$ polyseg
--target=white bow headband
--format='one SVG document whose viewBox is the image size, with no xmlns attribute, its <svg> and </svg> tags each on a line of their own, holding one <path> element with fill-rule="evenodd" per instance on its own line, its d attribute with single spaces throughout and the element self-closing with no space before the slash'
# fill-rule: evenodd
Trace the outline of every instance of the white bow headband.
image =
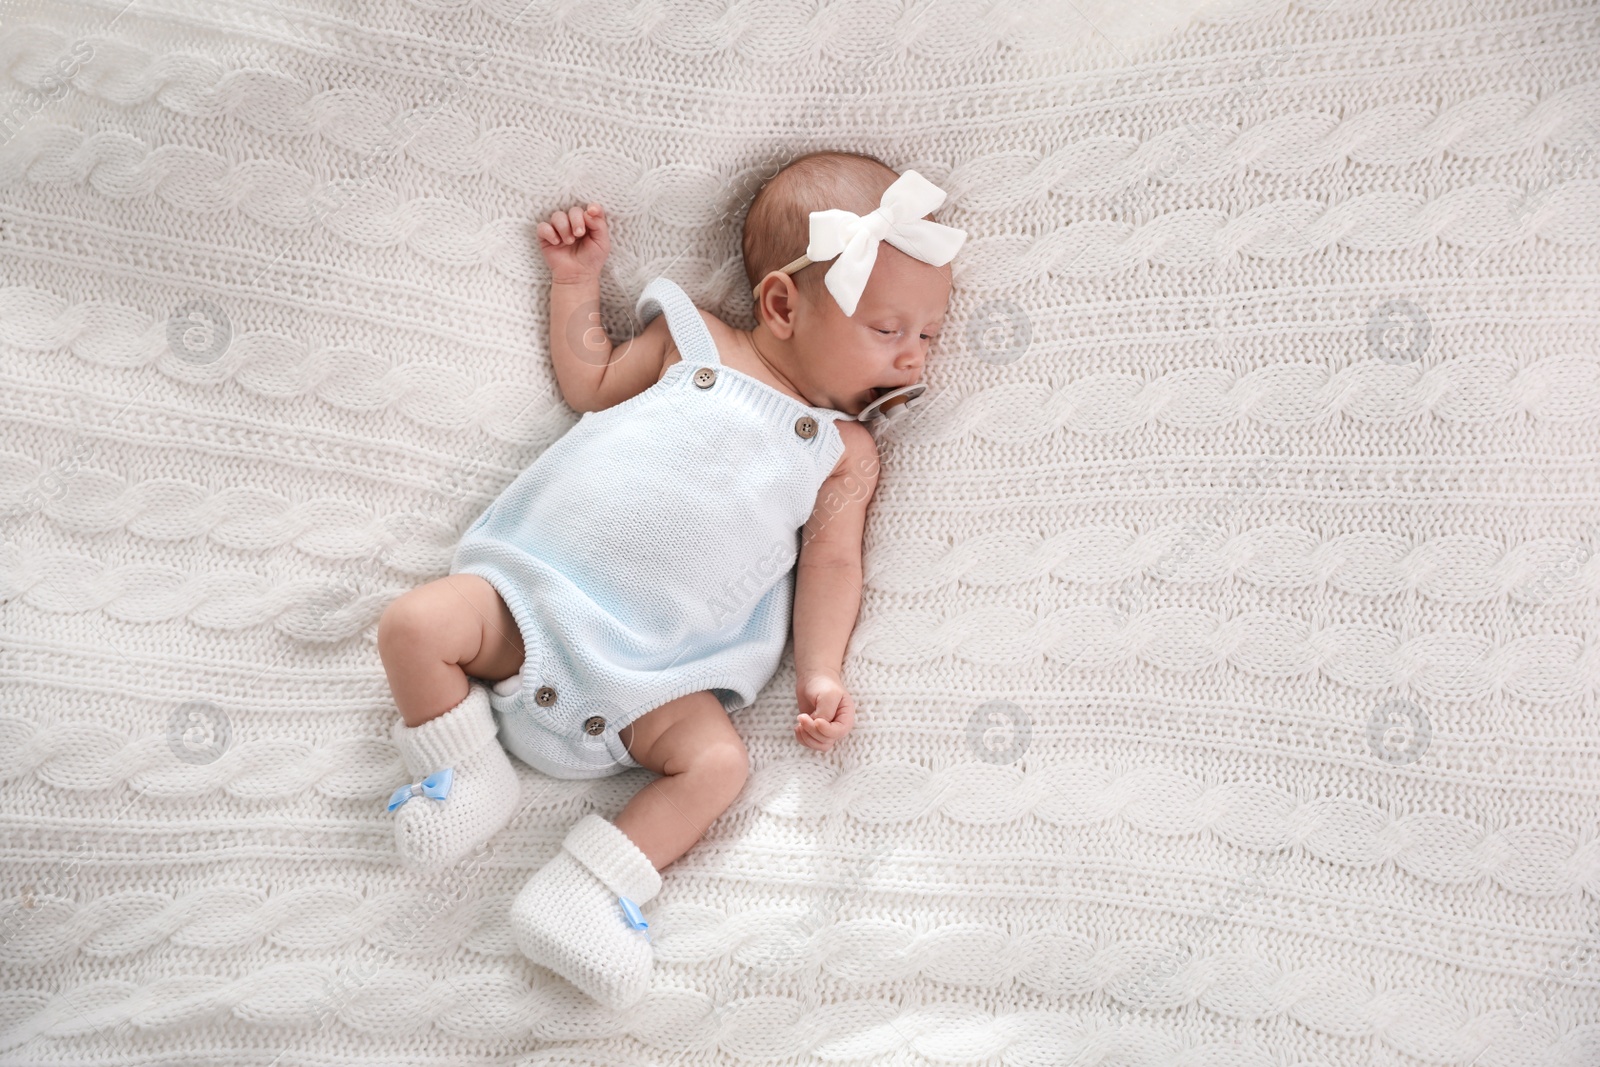
<svg viewBox="0 0 1600 1067">
<path fill-rule="evenodd" d="M 840 208 L 810 212 L 810 238 L 806 253 L 780 270 L 789 275 L 807 265 L 839 257 L 825 275 L 825 285 L 846 315 L 853 315 L 876 260 L 879 242 L 885 240 L 907 254 L 937 267 L 948 263 L 963 245 L 967 232 L 922 218 L 943 204 L 947 194 L 913 170 L 906 170 L 884 191 L 879 207 L 864 217 Z M 759 285 L 752 290 L 759 300 Z"/>
</svg>

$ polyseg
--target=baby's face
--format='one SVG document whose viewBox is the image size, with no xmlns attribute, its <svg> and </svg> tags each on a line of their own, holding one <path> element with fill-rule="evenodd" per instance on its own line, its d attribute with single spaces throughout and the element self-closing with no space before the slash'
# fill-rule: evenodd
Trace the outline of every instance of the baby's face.
<svg viewBox="0 0 1600 1067">
<path fill-rule="evenodd" d="M 874 266 L 854 314 L 849 317 L 826 290 L 818 304 L 808 306 L 809 314 L 797 315 L 795 341 L 803 351 L 804 364 L 812 370 L 809 384 L 826 395 L 815 400 L 819 404 L 855 415 L 883 393 L 921 381 L 930 346 L 941 330 L 951 291 L 951 266 L 935 267 L 902 252 L 885 241 L 880 244 Z M 831 262 L 807 268 L 825 272 Z"/>
</svg>

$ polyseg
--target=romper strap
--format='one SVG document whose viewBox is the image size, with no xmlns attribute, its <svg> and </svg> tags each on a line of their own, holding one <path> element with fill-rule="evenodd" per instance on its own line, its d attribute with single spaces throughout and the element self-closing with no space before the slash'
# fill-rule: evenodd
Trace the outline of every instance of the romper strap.
<svg viewBox="0 0 1600 1067">
<path fill-rule="evenodd" d="M 700 314 L 689 297 L 679 285 L 665 276 L 660 276 L 648 284 L 636 303 L 636 311 L 642 322 L 647 323 L 660 311 L 665 311 L 670 333 L 683 361 L 687 364 L 721 366 L 715 343 Z"/>
<path fill-rule="evenodd" d="M 647 285 L 636 303 L 636 313 L 642 322 L 648 324 L 660 310 L 665 312 L 669 330 L 685 364 L 722 366 L 714 340 L 692 301 L 679 285 L 665 276 L 659 276 Z M 857 421 L 857 416 L 828 408 L 808 406 L 814 414 L 822 417 L 847 421 Z"/>
</svg>

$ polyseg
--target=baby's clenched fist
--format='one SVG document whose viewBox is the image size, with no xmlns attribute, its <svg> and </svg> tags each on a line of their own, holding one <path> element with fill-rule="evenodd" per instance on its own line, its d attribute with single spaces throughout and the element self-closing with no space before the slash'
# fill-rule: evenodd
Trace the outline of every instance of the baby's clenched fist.
<svg viewBox="0 0 1600 1067">
<path fill-rule="evenodd" d="M 552 211 L 548 221 L 539 223 L 537 229 L 541 250 L 554 282 L 569 283 L 588 281 L 598 277 L 610 250 L 609 225 L 602 207 L 595 202 L 584 207 L 574 206 L 564 211 Z"/>
</svg>

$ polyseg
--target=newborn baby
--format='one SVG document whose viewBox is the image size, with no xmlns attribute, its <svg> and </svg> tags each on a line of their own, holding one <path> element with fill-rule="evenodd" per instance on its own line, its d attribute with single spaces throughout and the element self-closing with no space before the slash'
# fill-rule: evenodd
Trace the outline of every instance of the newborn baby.
<svg viewBox="0 0 1600 1067">
<path fill-rule="evenodd" d="M 392 735 L 414 781 L 392 795 L 398 851 L 413 866 L 437 868 L 457 861 L 506 825 L 519 804 L 518 780 L 506 753 L 556 778 L 594 778 L 641 766 L 657 773 L 611 822 L 592 812 L 573 825 L 556 856 L 529 880 L 512 903 L 511 926 L 520 951 L 609 1007 L 624 1008 L 644 996 L 654 956 L 641 906 L 660 890 L 659 870 L 686 852 L 740 793 L 748 773 L 748 755 L 729 714 L 750 705 L 776 670 L 793 620 L 798 743 L 825 752 L 852 728 L 855 710 L 840 671 L 860 603 L 862 531 L 878 468 L 875 440 L 860 420 L 918 383 L 951 294 L 949 263 L 967 235 L 925 219 L 946 195 L 912 170 L 901 175 L 868 156 L 820 151 L 793 161 L 761 187 L 744 223 L 743 252 L 758 324 L 745 332 L 695 308 L 681 288 L 663 276 L 649 283 L 638 302 L 643 332 L 616 349 L 598 327 L 599 278 L 610 248 L 609 222 L 598 203 L 554 213 L 537 230 L 551 277 L 551 352 L 558 385 L 581 419 L 515 479 L 461 536 L 447 576 L 398 597 L 379 620 L 378 646 L 400 715 Z"/>
</svg>

